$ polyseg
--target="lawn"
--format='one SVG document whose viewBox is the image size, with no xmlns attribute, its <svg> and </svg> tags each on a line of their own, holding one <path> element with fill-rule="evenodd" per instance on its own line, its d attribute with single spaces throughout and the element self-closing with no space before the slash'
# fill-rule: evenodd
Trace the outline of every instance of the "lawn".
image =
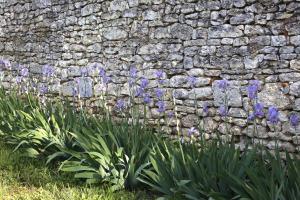
<svg viewBox="0 0 300 200">
<path fill-rule="evenodd" d="M 135 192 L 137 193 L 123 191 L 115 192 L 114 193 L 103 187 L 92 186 L 92 187 L 79 182 L 74 182 L 74 179 L 69 175 L 61 174 L 53 167 L 50 169 L 45 166 L 45 160 L 23 158 L 20 153 L 14 151 L 9 147 L 0 142 L 0 200 L 79 200 L 113 200 L 150 199 L 142 192 Z"/>
</svg>

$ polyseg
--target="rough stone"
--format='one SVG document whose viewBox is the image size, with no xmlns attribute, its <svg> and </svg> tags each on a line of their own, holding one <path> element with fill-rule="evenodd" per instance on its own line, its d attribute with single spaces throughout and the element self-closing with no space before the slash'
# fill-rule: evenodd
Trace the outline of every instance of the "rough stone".
<svg viewBox="0 0 300 200">
<path fill-rule="evenodd" d="M 293 83 L 290 85 L 290 92 L 288 92 L 292 95 L 297 96 L 295 97 L 300 97 L 300 81 Z"/>
<path fill-rule="evenodd" d="M 124 11 L 123 16 L 123 17 L 127 18 L 125 17 L 130 18 L 135 18 L 137 15 L 138 14 L 136 9 L 128 9 Z"/>
<path fill-rule="evenodd" d="M 291 73 L 284 73 L 279 75 L 279 80 L 282 82 L 292 82 L 299 81 L 300 79 L 300 73 L 293 72 Z"/>
<path fill-rule="evenodd" d="M 51 0 L 34 0 L 34 4 L 39 8 L 45 8 L 51 6 L 52 4 Z"/>
<path fill-rule="evenodd" d="M 274 46 L 282 46 L 286 45 L 287 42 L 286 37 L 287 36 L 282 35 L 280 36 L 272 36 L 271 39 L 271 45 Z"/>
<path fill-rule="evenodd" d="M 73 96 L 74 92 L 73 94 L 74 89 L 77 90 L 80 97 L 84 98 L 91 97 L 93 94 L 93 83 L 91 78 L 87 77 L 80 77 L 75 80 L 77 81 L 71 81 L 66 83 L 62 85 L 62 95 L 67 96 Z"/>
<path fill-rule="evenodd" d="M 189 99 L 195 99 L 195 96 L 197 100 L 205 99 L 209 98 L 212 94 L 212 90 L 211 87 L 204 87 L 200 88 L 196 88 L 192 89 L 189 93 Z"/>
<path fill-rule="evenodd" d="M 188 97 L 188 91 L 185 89 L 175 89 L 173 92 L 173 97 L 177 99 L 187 99 Z"/>
<path fill-rule="evenodd" d="M 152 10 L 146 10 L 143 14 L 143 19 L 146 20 L 152 21 L 153 20 L 159 19 L 160 17 L 159 13 L 156 12 Z"/>
<path fill-rule="evenodd" d="M 193 30 L 193 28 L 187 25 L 177 23 L 173 25 L 172 25 L 170 29 L 171 31 L 171 35 L 175 38 L 181 39 L 184 40 L 188 40 L 192 38 Z"/>
<path fill-rule="evenodd" d="M 270 36 L 253 36 L 255 37 L 251 37 L 249 42 L 253 44 L 264 46 L 267 46 L 271 44 L 271 41 Z"/>
<path fill-rule="evenodd" d="M 188 85 L 187 80 L 187 76 L 181 75 L 175 75 L 177 76 L 173 76 L 170 80 L 170 86 L 173 87 L 177 88 L 178 87 L 187 87 Z"/>
<path fill-rule="evenodd" d="M 110 10 L 115 11 L 124 11 L 124 10 L 129 8 L 129 6 L 127 0 L 113 0 L 110 4 Z"/>
<path fill-rule="evenodd" d="M 171 38 L 171 34 L 169 32 L 167 28 L 157 28 L 154 32 L 154 37 L 158 39 L 167 38 Z"/>
<path fill-rule="evenodd" d="M 86 16 L 91 15 L 94 11 L 94 5 L 92 4 L 88 4 L 90 5 L 86 5 L 86 6 L 82 8 L 81 13 L 82 16 Z"/>
<path fill-rule="evenodd" d="M 298 36 L 294 36 L 290 37 L 290 42 L 291 44 L 296 46 L 300 46 L 300 35 L 296 35 Z"/>
<path fill-rule="evenodd" d="M 298 70 L 300 70 L 300 60 L 291 60 L 290 63 L 291 69 Z"/>
<path fill-rule="evenodd" d="M 264 55 L 258 55 L 253 58 L 249 56 L 245 57 L 244 60 L 245 69 L 254 69 L 259 67 L 260 63 L 262 63 L 263 59 L 264 59 Z"/>
<path fill-rule="evenodd" d="M 240 8 L 245 6 L 246 5 L 246 1 L 244 0 L 233 0 L 233 5 L 236 7 Z"/>
<path fill-rule="evenodd" d="M 191 115 L 193 114 L 185 116 L 182 118 L 182 123 L 183 127 L 193 127 L 197 125 L 198 117 L 195 115 Z"/>
<path fill-rule="evenodd" d="M 300 111 L 300 98 L 296 98 L 295 100 L 295 104 L 294 108 L 295 110 Z M 299 88 L 300 90 L 300 85 Z M 300 92 L 299 91 L 299 93 L 300 93 Z"/>
<path fill-rule="evenodd" d="M 227 96 L 218 86 L 218 82 L 216 81 L 214 81 L 212 87 L 213 87 L 214 105 L 217 106 L 224 105 L 226 95 L 228 99 L 228 105 L 230 106 L 237 107 L 241 107 L 242 105 L 242 98 L 239 86 L 235 85 L 234 84 L 230 82 L 230 84 L 227 90 Z"/>
<path fill-rule="evenodd" d="M 195 76 L 193 77 L 203 76 L 204 74 L 204 70 L 202 69 L 197 68 L 193 68 L 191 69 L 187 72 L 189 76 Z"/>
<path fill-rule="evenodd" d="M 266 127 L 259 125 L 257 125 L 256 129 L 254 125 L 249 125 L 248 127 L 243 130 L 243 134 L 249 136 L 249 137 L 264 138 L 268 138 L 268 133 L 267 135 Z"/>
<path fill-rule="evenodd" d="M 185 56 L 184 61 L 183 65 L 184 63 L 184 67 L 185 69 L 189 69 L 193 68 L 193 58 L 191 57 L 186 57 Z"/>
<path fill-rule="evenodd" d="M 290 101 L 288 97 L 282 93 L 281 89 L 282 89 L 281 85 L 276 83 L 266 83 L 264 87 L 261 92 L 258 93 L 258 101 L 264 104 L 264 106 L 268 107 L 271 106 L 275 106 L 279 108 L 284 108 L 290 105 Z"/>
<path fill-rule="evenodd" d="M 111 40 L 118 40 L 126 38 L 128 34 L 127 33 L 127 32 L 117 27 L 109 27 L 111 28 L 107 28 L 103 30 L 103 35 L 106 39 Z"/>
<path fill-rule="evenodd" d="M 245 24 L 249 24 L 254 21 L 254 14 L 252 13 L 247 13 L 245 14 L 239 14 L 235 16 L 230 18 L 230 24 L 236 25 Z"/>
<path fill-rule="evenodd" d="M 247 114 L 243 109 L 239 108 L 230 108 L 228 112 L 228 116 L 239 118 L 246 118 L 247 116 Z"/>
<path fill-rule="evenodd" d="M 279 53 L 286 54 L 293 53 L 294 51 L 294 47 L 292 46 L 283 46 L 285 47 L 281 47 L 279 50 Z"/>
<path fill-rule="evenodd" d="M 164 50 L 164 46 L 161 44 L 148 44 L 150 45 L 145 45 L 140 47 L 139 52 L 139 54 L 143 55 L 152 54 L 157 54 L 163 51 Z"/>
<path fill-rule="evenodd" d="M 238 26 L 234 26 L 226 24 L 224 25 L 217 26 L 211 27 L 210 26 L 208 35 L 211 38 L 233 38 L 242 36 L 243 34 L 242 28 Z"/>
<path fill-rule="evenodd" d="M 245 25 L 245 28 L 244 33 L 247 35 L 263 35 L 265 32 L 263 28 L 261 26 L 257 25 Z"/>
</svg>

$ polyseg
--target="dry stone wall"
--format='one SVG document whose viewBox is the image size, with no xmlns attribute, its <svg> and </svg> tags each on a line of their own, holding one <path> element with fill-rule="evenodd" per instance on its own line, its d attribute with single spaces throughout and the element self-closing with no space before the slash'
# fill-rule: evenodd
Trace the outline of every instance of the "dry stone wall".
<svg viewBox="0 0 300 200">
<path fill-rule="evenodd" d="M 241 143 L 248 138 L 254 137 L 252 124 L 247 129 L 247 112 L 249 105 L 246 88 L 249 80 L 258 79 L 261 83 L 262 87 L 258 95 L 258 101 L 263 103 L 266 108 L 273 105 L 280 109 L 280 122 L 275 131 L 265 118 L 258 121 L 258 135 L 255 135 L 254 141 L 259 141 L 271 148 L 275 146 L 274 137 L 280 138 L 279 146 L 292 152 L 296 150 L 297 138 L 300 128 L 294 129 L 289 124 L 289 113 L 300 111 L 300 0 L 295 0 L 112 0 L 0 0 L 0 57 L 12 62 L 13 69 L 17 69 L 19 65 L 28 66 L 31 76 L 40 77 L 41 67 L 46 64 L 55 66 L 58 72 L 51 91 L 66 96 L 71 96 L 75 77 L 80 77 L 83 69 L 91 69 L 96 63 L 105 67 L 112 80 L 108 87 L 108 95 L 128 95 L 128 85 L 127 81 L 129 68 L 134 65 L 140 70 L 140 75 L 153 79 L 155 70 L 164 69 L 166 81 L 164 87 L 169 94 L 166 99 L 168 111 L 173 109 L 173 100 L 175 99 L 183 131 L 197 123 L 194 106 L 194 94 L 196 94 L 197 106 L 200 111 L 206 102 L 210 108 L 205 120 L 204 126 L 207 138 L 211 138 L 217 130 L 225 134 L 225 124 L 217 113 L 217 109 L 225 96 L 216 85 L 216 80 L 227 79 L 231 82 L 228 93 L 229 103 L 229 128 Z M 80 81 L 82 97 L 89 97 L 87 105 L 92 105 L 96 98 L 100 93 L 101 86 L 95 81 L 95 74 L 90 71 Z M 15 70 L 6 70 L 3 84 L 7 87 L 16 81 Z M 192 89 L 187 83 L 187 76 L 196 76 L 196 88 Z M 149 115 L 153 119 L 158 118 L 156 105 L 152 105 Z M 157 87 L 156 80 L 150 80 L 150 87 Z"/>
</svg>

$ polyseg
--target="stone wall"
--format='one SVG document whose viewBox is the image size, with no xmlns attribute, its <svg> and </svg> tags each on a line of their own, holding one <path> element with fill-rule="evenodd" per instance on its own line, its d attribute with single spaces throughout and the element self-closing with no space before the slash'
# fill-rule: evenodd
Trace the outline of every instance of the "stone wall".
<svg viewBox="0 0 300 200">
<path fill-rule="evenodd" d="M 18 65 L 29 66 L 31 75 L 38 77 L 41 72 L 41 66 L 48 64 L 55 66 L 58 70 L 58 75 L 54 82 L 53 91 L 69 97 L 72 93 L 74 77 L 80 77 L 83 67 L 92 67 L 96 62 L 105 67 L 112 79 L 107 92 L 112 95 L 128 95 L 127 77 L 130 66 L 135 65 L 147 78 L 154 79 L 153 73 L 157 69 L 163 69 L 167 80 L 164 87 L 169 93 L 167 100 L 169 110 L 173 109 L 172 93 L 176 100 L 177 109 L 183 130 L 195 125 L 194 92 L 195 91 L 200 114 L 204 103 L 208 103 L 210 108 L 205 120 L 206 137 L 212 137 L 217 130 L 224 134 L 225 124 L 216 112 L 223 96 L 215 83 L 217 79 L 230 79 L 229 102 L 229 112 L 230 130 L 237 136 L 237 140 L 242 142 L 247 138 L 253 136 L 251 125 L 246 128 L 247 120 L 248 99 L 246 89 L 249 80 L 256 79 L 261 80 L 262 88 L 258 96 L 258 101 L 263 103 L 266 108 L 273 105 L 280 109 L 280 122 L 275 131 L 266 119 L 259 120 L 258 127 L 259 133 L 253 141 L 261 141 L 270 148 L 274 147 L 274 136 L 278 136 L 280 140 L 279 145 L 290 151 L 295 151 L 297 140 L 296 135 L 300 130 L 294 130 L 289 124 L 289 112 L 300 110 L 300 0 L 127 0 L 16 0 L 0 0 L 0 57 L 12 61 L 15 70 Z M 99 93 L 99 85 L 91 73 L 80 81 L 84 86 L 84 95 L 90 98 L 87 105 L 92 105 Z M 16 72 L 6 70 L 3 84 L 7 87 L 14 81 Z M 196 88 L 191 89 L 185 80 L 189 76 L 197 77 Z M 155 105 L 151 105 L 151 118 L 158 118 Z M 155 80 L 151 80 L 150 87 L 157 87 Z"/>
</svg>

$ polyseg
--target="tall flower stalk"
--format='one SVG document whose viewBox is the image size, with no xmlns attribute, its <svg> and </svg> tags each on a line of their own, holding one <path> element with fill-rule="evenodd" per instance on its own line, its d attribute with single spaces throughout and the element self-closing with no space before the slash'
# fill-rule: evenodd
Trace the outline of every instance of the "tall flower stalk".
<svg viewBox="0 0 300 200">
<path fill-rule="evenodd" d="M 136 104 L 134 99 L 136 91 L 137 81 L 138 70 L 137 69 L 135 66 L 131 66 L 129 70 L 129 78 L 128 82 L 129 86 L 129 99 L 130 111 L 131 119 L 132 123 L 134 123 L 134 119 L 137 119 L 137 121 L 139 117 L 136 114 L 136 108 L 135 106 Z"/>
<path fill-rule="evenodd" d="M 197 126 L 199 130 L 201 130 L 200 123 L 201 117 L 199 112 L 198 111 L 197 97 L 195 88 L 196 86 L 197 81 L 196 77 L 192 76 L 189 76 L 187 79 L 188 84 L 191 88 L 193 92 L 194 108 L 197 119 L 197 123 L 196 126 Z"/>
<path fill-rule="evenodd" d="M 147 111 L 148 105 L 152 102 L 151 97 L 149 93 L 147 93 L 147 88 L 149 84 L 149 80 L 147 78 L 143 77 L 142 77 L 140 81 L 140 84 L 138 90 L 137 88 L 137 93 L 136 95 L 142 99 L 143 109 L 143 118 L 144 126 L 146 125 L 147 121 Z"/>
<path fill-rule="evenodd" d="M 255 80 L 251 80 L 248 86 L 247 91 L 248 96 L 249 100 L 249 104 L 253 111 L 250 113 L 248 109 L 248 113 L 247 128 L 248 130 L 249 121 L 253 121 L 253 136 L 256 137 L 254 136 L 258 137 L 257 120 L 257 118 L 260 118 L 264 116 L 263 105 L 264 104 L 258 103 L 257 96 L 259 89 L 260 89 L 260 85 L 259 81 Z M 254 143 L 254 141 L 251 142 Z"/>
<path fill-rule="evenodd" d="M 279 112 L 277 108 L 273 106 L 271 106 L 270 108 L 269 106 L 268 113 L 268 121 L 270 122 L 274 129 L 275 134 L 277 133 L 276 126 L 278 124 L 279 120 Z M 279 133 L 278 133 L 275 140 L 275 147 L 277 150 L 278 146 L 278 139 Z"/>
<path fill-rule="evenodd" d="M 104 113 L 106 116 L 108 120 L 109 118 L 109 113 L 110 111 L 108 106 L 107 105 L 106 99 L 108 95 L 108 85 L 111 81 L 111 77 L 109 76 L 104 68 L 97 65 L 94 66 L 94 67 L 96 71 L 97 76 L 96 77 L 96 82 L 98 82 L 100 87 L 99 89 L 100 91 L 100 106 L 103 110 L 104 108 Z"/>
<path fill-rule="evenodd" d="M 156 95 L 157 101 L 155 105 L 159 108 L 157 110 L 159 113 L 159 120 L 158 124 L 159 126 L 159 130 L 162 131 L 161 118 L 162 116 L 164 119 L 164 121 L 166 121 L 166 117 L 165 113 L 166 109 L 165 101 L 164 100 L 165 92 L 162 88 L 165 82 L 164 76 L 164 72 L 161 70 L 157 70 L 155 73 L 156 79 L 159 86 L 159 87 L 155 89 L 155 93 Z"/>
<path fill-rule="evenodd" d="M 173 99 L 174 113 L 176 121 L 176 126 L 177 136 L 180 136 L 181 134 L 181 127 L 180 123 L 181 123 L 179 119 L 178 113 L 178 109 L 177 107 L 175 95 L 173 93 L 172 97 Z"/>
<path fill-rule="evenodd" d="M 230 134 L 229 128 L 228 114 L 228 96 L 227 92 L 228 90 L 229 84 L 228 80 L 224 79 L 218 81 L 218 86 L 219 88 L 224 94 L 223 104 L 219 106 L 219 113 L 224 120 L 225 121 L 226 133 L 229 134 Z M 232 134 L 231 142 L 235 141 L 234 140 L 234 138 Z"/>
<path fill-rule="evenodd" d="M 297 132 L 297 128 L 299 125 L 300 119 L 299 115 L 295 114 L 297 113 L 293 113 L 290 115 L 289 122 L 290 120 L 290 124 L 293 128 L 295 132 L 296 136 L 296 142 L 297 144 L 295 145 L 299 146 L 300 142 L 299 144 L 299 132 Z M 299 151 L 299 150 L 297 147 L 298 151 Z"/>
<path fill-rule="evenodd" d="M 52 85 L 54 81 L 55 75 L 55 68 L 49 65 L 44 65 L 42 68 L 42 76 L 43 80 L 41 84 L 38 89 L 38 95 L 42 100 L 42 104 L 45 105 L 46 97 L 45 95 L 49 92 L 50 88 Z"/>
</svg>

